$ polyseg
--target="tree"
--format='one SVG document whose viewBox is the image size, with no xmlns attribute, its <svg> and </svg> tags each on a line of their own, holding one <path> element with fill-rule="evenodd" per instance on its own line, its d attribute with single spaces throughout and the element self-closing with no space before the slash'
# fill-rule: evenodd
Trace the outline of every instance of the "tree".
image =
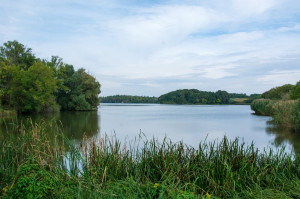
<svg viewBox="0 0 300 199">
<path fill-rule="evenodd" d="M 10 88 L 10 84 L 12 77 L 11 71 L 11 67 L 7 66 L 4 61 L 0 61 L 0 104 L 3 106 L 8 106 L 10 101 L 8 92 Z"/>
<path fill-rule="evenodd" d="M 293 89 L 294 85 L 288 84 L 285 85 L 273 88 L 268 91 L 264 92 L 261 96 L 262 98 L 269 99 L 278 100 L 282 99 L 287 98 L 288 95 L 291 90 Z"/>
<path fill-rule="evenodd" d="M 58 102 L 63 110 L 90 110 L 95 108 L 99 105 L 100 101 L 98 96 L 100 93 L 100 87 L 101 87 L 100 83 L 96 81 L 94 77 L 86 73 L 84 69 L 79 69 L 78 71 L 74 72 L 73 66 L 67 66 L 66 72 L 68 79 L 65 83 L 69 90 L 65 92 L 61 91 L 58 96 Z"/>
<path fill-rule="evenodd" d="M 41 112 L 57 110 L 58 106 L 56 100 L 63 110 L 90 110 L 96 108 L 100 102 L 98 96 L 100 92 L 100 83 L 92 76 L 86 73 L 84 69 L 74 70 L 73 66 L 63 63 L 63 59 L 57 56 L 52 56 L 50 61 L 40 59 L 35 57 L 30 48 L 28 48 L 16 41 L 9 41 L 0 46 L 0 104 L 15 109 L 19 112 Z"/>
<path fill-rule="evenodd" d="M 298 81 L 296 85 L 297 86 L 292 87 L 294 88 L 290 91 L 290 98 L 293 99 L 300 99 L 300 81 Z"/>
<path fill-rule="evenodd" d="M 196 89 L 184 89 L 182 90 L 178 90 L 170 92 L 159 97 L 158 101 L 163 104 L 167 103 L 174 104 L 196 104 L 200 103 L 205 104 L 220 104 L 229 103 L 229 95 L 226 91 L 208 92 L 204 91 L 200 91 Z"/>
<path fill-rule="evenodd" d="M 54 76 L 51 70 L 41 62 L 36 62 L 26 71 L 20 67 L 16 67 L 13 71 L 13 77 L 11 86 L 9 92 L 10 97 L 11 101 L 11 105 L 19 112 L 50 112 L 58 108 L 55 100 L 54 93 L 56 89 L 56 85 Z"/>
<path fill-rule="evenodd" d="M 13 41 L 9 41 L 3 44 L 4 45 L 0 47 L 0 61 L 2 61 L 6 62 L 7 65 L 13 65 L 20 66 L 20 68 L 26 70 L 37 61 L 33 53 L 31 48 L 27 48 L 22 44 L 15 40 Z"/>
</svg>

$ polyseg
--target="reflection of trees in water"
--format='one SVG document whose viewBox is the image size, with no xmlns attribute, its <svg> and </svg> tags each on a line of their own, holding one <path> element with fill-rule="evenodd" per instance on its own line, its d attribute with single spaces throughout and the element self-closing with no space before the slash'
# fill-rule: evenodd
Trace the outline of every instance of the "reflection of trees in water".
<svg viewBox="0 0 300 199">
<path fill-rule="evenodd" d="M 19 115 L 17 119 L 17 117 L 12 118 L 8 118 L 0 120 L 0 136 L 6 136 L 10 134 L 15 134 L 18 127 L 21 123 L 26 125 L 30 125 L 30 121 L 40 123 L 38 122 L 44 121 L 47 123 L 52 122 L 56 122 L 60 126 L 62 123 L 64 134 L 70 139 L 82 140 L 84 134 L 86 136 L 89 138 L 97 134 L 99 128 L 97 111 L 87 111 L 75 112 L 67 111 L 65 112 L 61 112 L 53 114 L 41 114 Z"/>
<path fill-rule="evenodd" d="M 271 125 L 266 128 L 267 133 L 271 134 L 276 136 L 274 140 L 274 144 L 277 146 L 279 146 L 283 144 L 283 143 L 287 141 L 293 146 L 296 153 L 300 154 L 300 134 L 292 132 L 282 127 L 277 126 L 273 125 Z M 271 124 L 271 122 L 267 122 L 270 124 Z"/>
<path fill-rule="evenodd" d="M 91 137 L 97 134 L 99 128 L 98 123 L 98 116 L 97 111 L 83 111 L 81 112 L 61 112 L 59 115 L 58 120 L 60 120 L 63 126 L 64 132 L 67 137 L 71 139 L 82 139 L 84 134 L 88 137 Z"/>
</svg>

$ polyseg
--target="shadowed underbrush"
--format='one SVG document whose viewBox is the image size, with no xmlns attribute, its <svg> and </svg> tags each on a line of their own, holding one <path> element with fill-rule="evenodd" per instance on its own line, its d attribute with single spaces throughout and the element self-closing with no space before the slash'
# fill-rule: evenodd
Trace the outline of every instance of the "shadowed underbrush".
<svg viewBox="0 0 300 199">
<path fill-rule="evenodd" d="M 284 148 L 276 152 L 270 149 L 260 152 L 252 145 L 247 145 L 237 139 L 230 141 L 225 137 L 219 142 L 200 142 L 199 147 L 195 148 L 185 145 L 181 142 L 175 143 L 166 138 L 160 142 L 156 139 L 148 139 L 140 137 L 128 143 L 121 143 L 115 136 L 111 137 L 106 136 L 96 139 L 85 139 L 80 143 L 73 143 L 61 135 L 61 127 L 52 123 L 32 123 L 28 125 L 19 125 L 16 129 L 17 137 L 9 137 L 1 141 L 0 156 L 0 179 L 1 197 L 6 198 L 300 198 L 300 173 L 299 160 L 295 155 L 284 153 Z"/>
</svg>

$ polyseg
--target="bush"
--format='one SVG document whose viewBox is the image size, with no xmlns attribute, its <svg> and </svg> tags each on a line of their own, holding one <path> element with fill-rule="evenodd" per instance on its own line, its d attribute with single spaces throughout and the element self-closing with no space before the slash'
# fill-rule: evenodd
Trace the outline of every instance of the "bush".
<svg viewBox="0 0 300 199">
<path fill-rule="evenodd" d="M 296 99 L 294 100 L 299 99 L 300 99 L 300 80 L 296 85 L 290 92 L 290 98 L 292 99 Z"/>
<path fill-rule="evenodd" d="M 294 107 L 291 113 L 291 119 L 293 123 L 294 127 L 294 129 L 297 133 L 298 132 L 300 131 L 300 99 L 298 99 L 294 106 Z"/>
<path fill-rule="evenodd" d="M 291 129 L 293 128 L 293 122 L 291 118 L 292 116 L 293 109 L 295 108 L 295 103 L 297 102 L 290 100 L 286 101 L 279 101 L 272 105 L 273 113 L 273 120 L 276 124 L 284 126 Z"/>
<path fill-rule="evenodd" d="M 260 115 L 271 116 L 273 113 L 272 107 L 275 102 L 273 100 L 267 99 L 256 99 L 258 100 L 254 100 L 251 104 L 251 108 L 256 114 Z"/>
<path fill-rule="evenodd" d="M 297 132 L 300 130 L 300 100 L 297 101 L 293 100 L 288 100 L 286 101 L 279 101 L 275 103 L 272 107 L 273 111 L 273 121 L 277 124 L 285 127 Z"/>
</svg>

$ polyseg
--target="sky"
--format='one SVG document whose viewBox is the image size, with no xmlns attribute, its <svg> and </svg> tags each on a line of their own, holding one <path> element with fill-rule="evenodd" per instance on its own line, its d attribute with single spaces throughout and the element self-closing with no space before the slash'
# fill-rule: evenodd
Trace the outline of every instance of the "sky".
<svg viewBox="0 0 300 199">
<path fill-rule="evenodd" d="M 61 57 L 65 63 L 74 65 L 75 69 L 83 67 L 101 83 L 101 96 L 121 94 L 149 96 L 159 96 L 165 93 L 179 89 L 197 89 L 205 91 L 225 90 L 231 92 L 252 94 L 261 93 L 274 87 L 289 83 L 294 84 L 300 80 L 300 4 L 299 0 L 170 0 L 163 1 L 153 0 L 25 0 L 0 0 L 0 45 L 8 41 L 16 40 L 32 50 L 35 55 L 40 58 L 50 59 L 52 55 Z"/>
</svg>

